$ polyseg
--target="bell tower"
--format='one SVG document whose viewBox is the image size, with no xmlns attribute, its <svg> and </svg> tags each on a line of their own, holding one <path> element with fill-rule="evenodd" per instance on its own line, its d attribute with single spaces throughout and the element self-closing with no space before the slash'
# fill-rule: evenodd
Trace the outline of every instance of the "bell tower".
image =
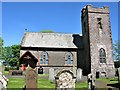
<svg viewBox="0 0 120 90">
<path fill-rule="evenodd" d="M 83 36 L 84 54 L 84 60 L 85 66 L 84 70 L 86 71 L 86 74 L 91 73 L 92 73 L 96 76 L 94 77 L 114 77 L 115 75 L 115 70 L 113 58 L 112 40 L 111 31 L 110 20 L 109 11 L 109 7 L 105 6 L 101 8 L 97 8 L 92 6 L 93 5 L 88 5 L 84 7 L 81 12 L 82 12 L 81 21 L 82 19 L 82 30 Z"/>
</svg>

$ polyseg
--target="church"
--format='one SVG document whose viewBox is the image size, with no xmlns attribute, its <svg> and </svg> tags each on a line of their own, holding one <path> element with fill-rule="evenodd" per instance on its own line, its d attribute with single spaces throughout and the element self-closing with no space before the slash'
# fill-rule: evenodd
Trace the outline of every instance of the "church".
<svg viewBox="0 0 120 90">
<path fill-rule="evenodd" d="M 82 24 L 82 35 L 78 34 L 74 34 L 56 33 L 51 33 L 31 32 L 25 32 L 21 42 L 20 57 L 19 59 L 21 64 L 28 64 L 32 67 L 37 69 L 42 68 L 43 69 L 43 73 L 47 74 L 49 73 L 49 69 L 52 68 L 57 72 L 64 69 L 73 71 L 75 75 L 78 68 L 82 69 L 82 71 L 83 75 L 87 75 L 90 73 L 94 74 L 97 77 L 114 77 L 115 75 L 115 70 L 113 58 L 112 39 L 110 21 L 110 16 L 109 7 L 105 6 L 101 8 L 97 8 L 92 6 L 93 5 L 86 5 L 82 10 L 81 20 Z"/>
</svg>

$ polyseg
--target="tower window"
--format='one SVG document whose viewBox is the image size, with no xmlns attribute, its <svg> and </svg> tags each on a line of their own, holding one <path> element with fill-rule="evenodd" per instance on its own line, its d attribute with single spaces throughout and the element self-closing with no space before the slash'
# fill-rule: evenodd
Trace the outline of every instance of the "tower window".
<svg viewBox="0 0 120 90">
<path fill-rule="evenodd" d="M 97 18 L 97 23 L 99 31 L 99 34 L 101 38 L 102 36 L 102 27 L 101 18 Z"/>
<path fill-rule="evenodd" d="M 99 29 L 103 29 L 102 28 L 101 18 L 97 18 L 98 26 Z"/>
<path fill-rule="evenodd" d="M 40 56 L 40 64 L 48 64 L 48 53 L 45 51 L 43 51 Z"/>
<path fill-rule="evenodd" d="M 65 63 L 66 65 L 70 65 L 73 64 L 73 56 L 71 52 L 69 52 L 66 54 Z"/>
<path fill-rule="evenodd" d="M 99 51 L 100 59 L 100 63 L 106 63 L 106 54 L 104 49 L 102 47 Z"/>
</svg>

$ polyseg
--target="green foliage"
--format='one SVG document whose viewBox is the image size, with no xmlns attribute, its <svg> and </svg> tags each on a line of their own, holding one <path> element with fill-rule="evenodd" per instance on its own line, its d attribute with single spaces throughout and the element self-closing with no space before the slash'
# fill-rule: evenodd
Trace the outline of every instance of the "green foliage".
<svg viewBox="0 0 120 90">
<path fill-rule="evenodd" d="M 3 41 L 1 37 L 0 38 L 0 59 L 2 59 L 2 53 L 3 45 Z"/>
<path fill-rule="evenodd" d="M 116 68 L 120 67 L 120 41 L 118 41 L 114 43 L 113 46 L 113 52 L 115 63 L 115 68 Z"/>
<path fill-rule="evenodd" d="M 53 33 L 55 31 L 49 30 L 42 30 L 39 32 L 46 33 Z"/>
<path fill-rule="evenodd" d="M 2 48 L 4 49 L 2 57 L 5 61 L 6 59 L 6 62 L 8 62 L 10 66 L 18 66 L 19 64 L 20 48 L 20 45 L 11 45 L 13 46 L 9 46 Z"/>
<path fill-rule="evenodd" d="M 114 60 L 118 60 L 119 62 L 120 58 L 120 41 L 116 42 L 113 44 L 113 50 Z"/>
<path fill-rule="evenodd" d="M 13 70 L 17 70 L 17 67 L 5 67 L 5 71 Z"/>
</svg>

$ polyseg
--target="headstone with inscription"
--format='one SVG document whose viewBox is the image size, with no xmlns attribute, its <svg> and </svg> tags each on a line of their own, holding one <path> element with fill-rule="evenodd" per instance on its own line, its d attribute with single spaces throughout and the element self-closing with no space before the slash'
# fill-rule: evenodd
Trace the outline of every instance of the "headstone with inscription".
<svg viewBox="0 0 120 90">
<path fill-rule="evenodd" d="M 26 69 L 25 74 L 25 82 L 26 88 L 35 88 L 33 89 L 37 88 L 37 78 L 38 80 L 37 71 L 36 70 L 28 66 Z"/>
<path fill-rule="evenodd" d="M 82 75 L 82 70 L 83 69 L 79 68 L 77 70 L 77 78 L 76 78 L 78 82 L 81 81 Z"/>
<path fill-rule="evenodd" d="M 54 82 L 55 78 L 54 74 L 54 70 L 55 69 L 51 68 L 49 70 L 49 80 L 52 82 Z"/>
<path fill-rule="evenodd" d="M 70 89 L 74 90 L 75 88 L 75 83 L 76 77 L 74 77 L 74 75 L 71 71 L 67 70 L 62 70 L 64 71 L 60 71 L 55 77 L 56 85 L 56 89 L 59 90 L 63 90 L 65 87 L 65 90 Z"/>
</svg>

